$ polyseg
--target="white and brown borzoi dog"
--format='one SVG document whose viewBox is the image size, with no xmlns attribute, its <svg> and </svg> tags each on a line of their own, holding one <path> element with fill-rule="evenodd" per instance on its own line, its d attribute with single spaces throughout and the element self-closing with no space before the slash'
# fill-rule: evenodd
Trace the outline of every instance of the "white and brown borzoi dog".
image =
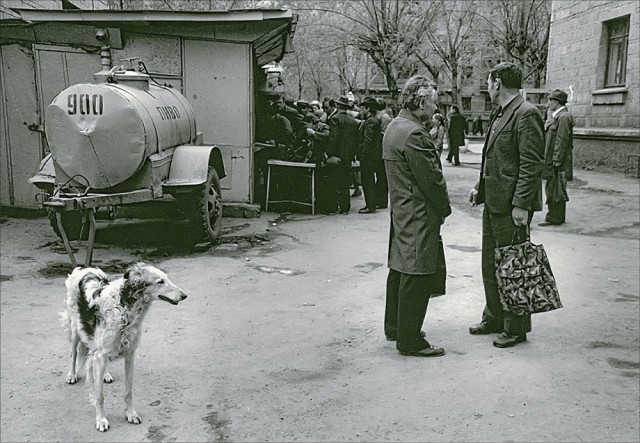
<svg viewBox="0 0 640 443">
<path fill-rule="evenodd" d="M 102 432 L 109 430 L 109 423 L 104 412 L 103 382 L 112 382 L 112 377 L 106 370 L 107 361 L 125 357 L 125 388 L 124 393 L 126 417 L 129 423 L 139 424 L 142 420 L 133 407 L 133 396 L 132 392 L 134 363 L 134 355 L 140 339 L 142 322 L 152 302 L 159 299 L 175 305 L 188 297 L 181 289 L 171 282 L 165 273 L 153 266 L 141 262 L 130 267 L 122 277 L 110 282 L 107 275 L 98 268 L 75 268 L 66 281 L 67 296 L 65 310 L 62 314 L 65 326 L 68 330 L 71 343 L 71 366 L 65 382 L 72 384 L 77 382 L 79 370 L 86 358 L 87 384 L 90 388 L 96 414 L 96 428 Z"/>
</svg>

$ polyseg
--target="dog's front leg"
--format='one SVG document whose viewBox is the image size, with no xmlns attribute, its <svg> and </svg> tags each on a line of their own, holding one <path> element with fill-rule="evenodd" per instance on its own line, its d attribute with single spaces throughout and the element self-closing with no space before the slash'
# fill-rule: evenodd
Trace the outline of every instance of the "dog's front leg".
<svg viewBox="0 0 640 443">
<path fill-rule="evenodd" d="M 125 355 L 125 389 L 124 396 L 126 408 L 125 411 L 128 422 L 134 424 L 141 424 L 141 418 L 133 407 L 133 384 L 134 362 L 134 353 L 132 352 Z"/>
<path fill-rule="evenodd" d="M 103 390 L 104 380 L 104 375 L 106 368 L 106 358 L 103 354 L 96 353 L 93 357 L 92 367 L 93 371 L 94 393 L 94 401 L 96 416 L 96 429 L 102 432 L 106 432 L 109 428 L 109 422 L 104 413 L 104 394 Z"/>
</svg>

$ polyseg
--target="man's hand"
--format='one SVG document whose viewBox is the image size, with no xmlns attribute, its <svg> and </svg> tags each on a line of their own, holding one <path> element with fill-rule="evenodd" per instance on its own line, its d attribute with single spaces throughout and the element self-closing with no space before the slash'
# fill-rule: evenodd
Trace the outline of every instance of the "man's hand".
<svg viewBox="0 0 640 443">
<path fill-rule="evenodd" d="M 516 226 L 526 226 L 528 222 L 528 211 L 524 209 L 516 207 L 514 207 L 512 211 L 512 217 L 513 221 Z"/>
<path fill-rule="evenodd" d="M 474 188 L 472 188 L 469 193 L 468 196 L 469 201 L 473 206 L 477 205 L 477 199 L 478 191 Z"/>
</svg>

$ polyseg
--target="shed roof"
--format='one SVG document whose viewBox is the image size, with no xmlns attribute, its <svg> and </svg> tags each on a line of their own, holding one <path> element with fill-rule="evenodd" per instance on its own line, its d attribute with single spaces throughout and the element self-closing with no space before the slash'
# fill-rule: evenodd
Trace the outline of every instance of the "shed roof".
<svg viewBox="0 0 640 443">
<path fill-rule="evenodd" d="M 31 23 L 56 21 L 69 22 L 203 22 L 217 23 L 222 22 L 246 22 L 279 19 L 290 19 L 294 16 L 290 10 L 278 9 L 258 9 L 215 11 L 165 11 L 143 10 L 138 11 L 126 10 L 63 10 L 25 9 L 13 9 L 24 22 Z"/>
<path fill-rule="evenodd" d="M 290 10 L 278 9 L 256 9 L 215 11 L 91 10 L 54 10 L 32 9 L 12 9 L 21 18 L 0 20 L 1 37 L 0 44 L 27 42 L 59 44 L 61 36 L 55 30 L 63 25 L 117 28 L 126 31 L 147 33 L 157 35 L 169 35 L 187 38 L 252 43 L 259 65 L 273 61 L 280 61 L 286 53 L 293 51 L 292 40 L 296 18 Z M 91 39 L 75 44 L 101 46 L 98 41 Z M 44 32 L 57 24 L 52 32 Z"/>
</svg>

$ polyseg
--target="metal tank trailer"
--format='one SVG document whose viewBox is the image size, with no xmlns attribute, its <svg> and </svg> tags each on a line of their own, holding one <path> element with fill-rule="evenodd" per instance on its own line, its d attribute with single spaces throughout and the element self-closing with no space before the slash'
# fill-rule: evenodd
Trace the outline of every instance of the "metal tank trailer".
<svg viewBox="0 0 640 443">
<path fill-rule="evenodd" d="M 222 210 L 220 179 L 226 176 L 219 147 L 201 145 L 202 134 L 197 132 L 193 109 L 180 92 L 151 80 L 142 63 L 131 69 L 118 67 L 95 74 L 95 84 L 76 84 L 65 89 L 56 96 L 46 110 L 45 125 L 50 154 L 42 161 L 38 173 L 28 181 L 43 191 L 46 198 L 43 203 L 55 232 L 62 238 L 74 266 L 76 261 L 68 240 L 88 239 L 85 265 L 90 266 L 95 236 L 95 212 L 100 208 L 147 202 L 162 199 L 175 199 L 181 211 L 189 221 L 187 227 L 194 242 L 216 240 L 220 233 Z"/>
</svg>

